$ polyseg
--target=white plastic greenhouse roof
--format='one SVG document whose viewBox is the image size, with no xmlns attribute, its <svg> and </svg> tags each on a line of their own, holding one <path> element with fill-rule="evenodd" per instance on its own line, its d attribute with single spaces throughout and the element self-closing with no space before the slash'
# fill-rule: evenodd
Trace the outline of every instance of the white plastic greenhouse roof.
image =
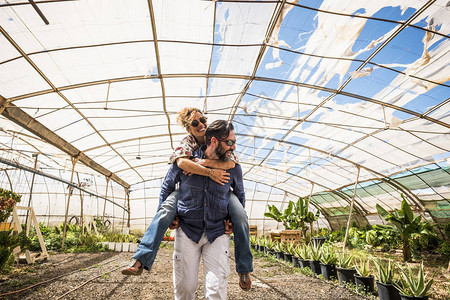
<svg viewBox="0 0 450 300">
<path fill-rule="evenodd" d="M 399 0 L 355 1 L 322 0 L 274 1 L 63 0 L 34 1 L 38 11 L 26 0 L 0 0 L 0 131 L 1 164 L 34 167 L 34 153 L 39 153 L 39 169 L 45 173 L 72 169 L 71 157 L 76 159 L 75 170 L 108 178 L 125 188 L 138 191 L 142 184 L 160 180 L 166 175 L 168 156 L 187 132 L 176 122 L 176 113 L 187 106 L 203 109 L 210 121 L 226 118 L 234 123 L 238 141 L 236 152 L 242 164 L 247 192 L 247 210 L 251 220 L 262 220 L 266 205 L 312 196 L 311 202 L 331 224 L 341 224 L 339 218 L 345 218 L 357 182 L 355 212 L 371 223 L 377 202 L 391 208 L 398 207 L 403 192 L 415 209 L 436 220 L 447 221 L 450 217 L 450 100 L 450 40 L 450 5 L 448 1 Z M 152 205 L 157 206 L 158 189 L 154 190 Z"/>
</svg>

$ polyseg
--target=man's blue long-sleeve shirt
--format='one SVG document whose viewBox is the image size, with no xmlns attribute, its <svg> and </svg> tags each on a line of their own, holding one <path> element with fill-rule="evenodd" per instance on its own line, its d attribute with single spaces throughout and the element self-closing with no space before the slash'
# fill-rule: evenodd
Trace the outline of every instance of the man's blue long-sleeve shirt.
<svg viewBox="0 0 450 300">
<path fill-rule="evenodd" d="M 160 197 L 160 205 L 175 189 L 178 182 L 180 183 L 178 198 L 178 214 L 181 227 L 188 237 L 192 240 L 198 243 L 204 231 L 210 244 L 218 237 L 225 233 L 224 221 L 228 216 L 228 205 L 231 191 L 230 186 L 244 207 L 245 207 L 245 194 L 242 177 L 242 170 L 240 165 L 236 164 L 235 168 L 227 170 L 230 175 L 230 180 L 223 186 L 204 176 L 194 175 L 190 176 L 183 174 L 183 170 L 175 163 L 171 165 L 162 185 Z"/>
</svg>

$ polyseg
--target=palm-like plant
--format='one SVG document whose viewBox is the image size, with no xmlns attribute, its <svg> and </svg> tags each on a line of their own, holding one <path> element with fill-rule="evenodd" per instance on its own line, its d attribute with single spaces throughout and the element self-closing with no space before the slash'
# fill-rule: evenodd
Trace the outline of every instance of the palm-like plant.
<svg viewBox="0 0 450 300">
<path fill-rule="evenodd" d="M 406 271 L 399 266 L 398 266 L 400 270 L 400 274 L 401 286 L 395 283 L 394 284 L 399 291 L 403 294 L 409 296 L 420 297 L 424 297 L 430 295 L 430 290 L 433 282 L 433 278 L 427 281 L 427 275 L 424 274 L 423 261 L 419 268 L 417 275 L 415 275 L 410 267 L 408 266 Z"/>
<path fill-rule="evenodd" d="M 398 231 L 401 237 L 402 242 L 403 258 L 404 261 L 411 261 L 411 251 L 409 241 L 412 234 L 420 232 L 421 230 L 420 221 L 421 223 L 421 216 L 415 216 L 411 209 L 410 205 L 406 201 L 402 193 L 401 198 L 402 196 L 401 210 L 396 209 L 392 212 L 389 212 L 382 207 L 376 203 L 376 208 L 380 216 L 385 220 L 394 226 L 386 225 L 375 225 L 379 228 L 382 228 L 396 230 Z"/>
<path fill-rule="evenodd" d="M 320 210 L 317 210 L 316 214 L 313 214 L 313 213 L 309 211 L 309 200 L 305 198 L 299 197 L 299 198 L 295 206 L 295 212 L 298 217 L 299 223 L 300 228 L 301 228 L 302 235 L 306 240 L 306 228 L 305 223 L 309 223 L 310 224 L 311 236 L 313 235 L 313 222 L 317 220 L 320 214 Z"/>
</svg>

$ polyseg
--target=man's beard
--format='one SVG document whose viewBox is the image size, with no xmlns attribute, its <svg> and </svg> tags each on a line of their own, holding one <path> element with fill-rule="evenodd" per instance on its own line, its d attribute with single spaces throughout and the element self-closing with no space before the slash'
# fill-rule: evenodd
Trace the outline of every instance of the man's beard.
<svg viewBox="0 0 450 300">
<path fill-rule="evenodd" d="M 233 150 L 226 150 L 222 147 L 220 143 L 219 143 L 217 148 L 215 149 L 215 153 L 220 161 L 224 161 L 224 162 L 229 160 L 229 157 L 226 156 L 227 152 L 233 152 Z"/>
</svg>

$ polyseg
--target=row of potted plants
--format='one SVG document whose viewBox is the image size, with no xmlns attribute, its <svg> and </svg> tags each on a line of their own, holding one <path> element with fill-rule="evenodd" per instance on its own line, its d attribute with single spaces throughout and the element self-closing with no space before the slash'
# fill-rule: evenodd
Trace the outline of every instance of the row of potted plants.
<svg viewBox="0 0 450 300">
<path fill-rule="evenodd" d="M 291 263 L 296 267 L 306 268 L 310 268 L 313 273 L 317 275 L 321 275 L 327 280 L 339 279 L 339 285 L 355 284 L 357 292 L 368 294 L 374 294 L 375 278 L 372 273 L 376 273 L 378 294 L 381 300 L 388 299 L 428 299 L 431 289 L 433 279 L 427 280 L 422 263 L 419 267 L 418 272 L 414 272 L 408 265 L 405 270 L 398 264 L 388 261 L 372 258 L 362 257 L 356 258 L 351 254 L 347 252 L 341 252 L 331 245 L 320 245 L 319 243 L 301 244 L 296 244 L 292 242 L 284 242 L 274 241 L 266 237 L 259 238 L 251 237 L 251 242 L 255 250 L 262 251 L 267 255 L 273 255 L 278 259 L 282 259 Z"/>
</svg>

